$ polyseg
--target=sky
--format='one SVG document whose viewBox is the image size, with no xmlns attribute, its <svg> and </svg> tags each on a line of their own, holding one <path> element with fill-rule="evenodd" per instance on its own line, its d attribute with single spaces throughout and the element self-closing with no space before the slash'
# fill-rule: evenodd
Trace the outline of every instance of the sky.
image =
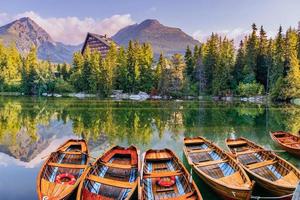
<svg viewBox="0 0 300 200">
<path fill-rule="evenodd" d="M 51 35 L 54 40 L 68 44 L 81 44 L 87 32 L 92 32 L 100 34 L 107 34 L 111 36 L 116 33 L 119 29 L 132 24 L 139 23 L 146 19 L 157 19 L 164 25 L 181 28 L 184 31 L 200 41 L 204 41 L 212 32 L 220 33 L 234 39 L 239 39 L 249 32 L 252 23 L 256 23 L 260 27 L 262 24 L 270 37 L 275 35 L 280 24 L 285 29 L 292 27 L 297 27 L 300 20 L 300 0 L 183 0 L 87 0 L 1 0 L 0 5 L 0 25 L 3 25 L 18 18 L 26 16 L 30 17 L 34 20 Z"/>
</svg>

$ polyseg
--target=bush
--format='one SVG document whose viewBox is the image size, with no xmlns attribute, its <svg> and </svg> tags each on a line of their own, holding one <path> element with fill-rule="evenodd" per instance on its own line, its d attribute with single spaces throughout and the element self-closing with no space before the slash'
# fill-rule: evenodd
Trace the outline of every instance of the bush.
<svg viewBox="0 0 300 200">
<path fill-rule="evenodd" d="M 74 89 L 72 85 L 66 81 L 62 80 L 64 79 L 58 78 L 60 79 L 55 80 L 54 87 L 54 92 L 57 93 L 69 93 L 74 92 Z"/>
<path fill-rule="evenodd" d="M 238 95 L 247 97 L 251 96 L 260 95 L 264 93 L 264 88 L 262 84 L 257 83 L 253 82 L 254 83 L 240 83 L 238 86 L 237 91 Z"/>
</svg>

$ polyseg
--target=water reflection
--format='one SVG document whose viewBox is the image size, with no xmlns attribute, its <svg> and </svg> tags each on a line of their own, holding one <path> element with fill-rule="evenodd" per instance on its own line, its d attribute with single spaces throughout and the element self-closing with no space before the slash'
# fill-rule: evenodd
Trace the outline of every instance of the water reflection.
<svg viewBox="0 0 300 200">
<path fill-rule="evenodd" d="M 271 106 L 258 105 L 243 103 L 182 102 L 161 102 L 157 101 L 137 102 L 123 102 L 96 100 L 63 99 L 39 99 L 22 97 L 18 98 L 2 97 L 0 101 L 0 192 L 8 199 L 17 199 L 26 193 L 31 199 L 35 199 L 35 177 L 39 169 L 43 157 L 47 155 L 67 139 L 73 137 L 81 137 L 89 140 L 89 147 L 95 157 L 111 144 L 119 144 L 123 145 L 136 144 L 142 151 L 148 148 L 160 148 L 167 147 L 173 149 L 182 157 L 182 140 L 184 136 L 191 136 L 202 135 L 214 141 L 223 148 L 225 138 L 232 136 L 244 136 L 270 149 L 278 148 L 271 141 L 268 134 L 270 130 L 282 130 L 297 132 L 300 128 L 300 108 L 291 105 Z M 2 173 L 19 173 L 20 175 L 17 183 L 3 187 L 3 183 L 7 181 Z M 300 167 L 300 161 L 286 153 L 281 153 L 285 158 Z M 13 190 L 17 191 L 12 196 L 9 192 Z"/>
</svg>

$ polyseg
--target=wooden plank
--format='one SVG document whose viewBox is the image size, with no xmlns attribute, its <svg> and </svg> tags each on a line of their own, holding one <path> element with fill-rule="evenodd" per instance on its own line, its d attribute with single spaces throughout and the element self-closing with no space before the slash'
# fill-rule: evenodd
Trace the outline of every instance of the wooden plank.
<svg viewBox="0 0 300 200">
<path fill-rule="evenodd" d="M 230 141 L 229 140 L 228 145 L 232 146 L 239 145 L 247 144 L 247 142 L 246 141 L 238 140 L 236 141 Z"/>
<path fill-rule="evenodd" d="M 187 139 L 183 142 L 186 144 L 191 144 L 198 143 L 202 143 L 205 142 L 201 139 Z"/>
<path fill-rule="evenodd" d="M 74 155 L 78 155 L 85 154 L 83 152 L 79 152 L 69 151 L 59 151 L 59 153 L 67 154 Z"/>
<path fill-rule="evenodd" d="M 101 163 L 104 165 L 108 167 L 114 168 L 125 169 L 130 169 L 133 167 L 131 165 L 125 164 L 110 163 Z"/>
<path fill-rule="evenodd" d="M 189 199 L 189 197 L 191 197 L 194 193 L 195 192 L 190 192 L 188 193 L 187 193 L 183 195 L 176 197 L 172 198 L 168 198 L 168 200 L 182 200 Z"/>
<path fill-rule="evenodd" d="M 82 169 L 86 168 L 86 165 L 82 165 L 70 164 L 62 164 L 50 162 L 50 163 L 47 164 L 47 165 L 55 167 L 68 168 L 78 169 Z"/>
<path fill-rule="evenodd" d="M 274 164 L 278 161 L 270 160 L 266 160 L 268 161 L 265 161 L 253 164 L 248 165 L 247 167 L 251 170 L 258 168 L 264 167 L 270 165 Z"/>
<path fill-rule="evenodd" d="M 178 171 L 169 171 L 167 172 L 155 172 L 147 174 L 146 175 L 145 173 L 143 178 L 152 178 L 167 177 L 174 176 L 178 176 L 182 174 L 182 172 Z"/>
<path fill-rule="evenodd" d="M 86 178 L 88 179 L 92 181 L 93 181 L 107 185 L 113 186 L 121 188 L 131 188 L 135 187 L 136 184 L 135 183 L 131 183 L 122 181 L 113 180 L 105 178 L 100 177 L 98 176 L 90 175 Z"/>
<path fill-rule="evenodd" d="M 196 167 L 202 167 L 212 165 L 223 163 L 227 162 L 229 160 L 212 160 L 214 161 L 210 161 L 199 163 L 196 164 Z"/>
<path fill-rule="evenodd" d="M 209 152 L 213 150 L 209 148 L 205 149 L 201 149 L 197 150 L 199 149 L 195 150 L 188 150 L 189 153 L 196 153 Z"/>
</svg>

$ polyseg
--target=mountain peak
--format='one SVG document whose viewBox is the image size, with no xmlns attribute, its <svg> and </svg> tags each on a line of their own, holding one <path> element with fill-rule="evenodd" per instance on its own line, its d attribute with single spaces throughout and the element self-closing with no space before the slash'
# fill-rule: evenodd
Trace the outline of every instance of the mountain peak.
<svg viewBox="0 0 300 200">
<path fill-rule="evenodd" d="M 127 46 L 129 40 L 137 40 L 142 43 L 146 42 L 152 44 L 153 50 L 156 55 L 162 52 L 169 56 L 175 53 L 184 53 L 187 46 L 193 47 L 194 46 L 200 44 L 199 41 L 196 40 L 182 31 L 181 29 L 172 27 L 165 26 L 155 19 L 148 19 L 138 24 L 128 26 L 122 29 L 118 32 L 112 37 L 118 44 L 122 45 Z"/>
<path fill-rule="evenodd" d="M 140 23 L 140 26 L 150 26 L 157 25 L 161 25 L 159 21 L 155 19 L 148 19 L 144 20 L 144 21 Z"/>
<path fill-rule="evenodd" d="M 5 45 L 10 45 L 11 43 L 15 43 L 17 47 L 20 51 L 24 53 L 28 52 L 31 46 L 34 45 L 37 47 L 45 43 L 49 43 L 54 44 L 54 42 L 49 34 L 35 22 L 35 21 L 28 17 L 24 17 L 19 19 L 18 19 L 4 26 L 0 27 L 0 34 L 3 41 Z"/>
</svg>

